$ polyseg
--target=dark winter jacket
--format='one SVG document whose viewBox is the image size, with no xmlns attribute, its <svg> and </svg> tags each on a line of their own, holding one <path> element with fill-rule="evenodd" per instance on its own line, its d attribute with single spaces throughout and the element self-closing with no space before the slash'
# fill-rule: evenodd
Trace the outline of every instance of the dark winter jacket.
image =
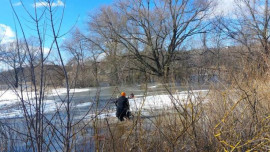
<svg viewBox="0 0 270 152">
<path fill-rule="evenodd" d="M 129 105 L 128 100 L 126 97 L 122 96 L 121 97 L 120 96 L 116 102 L 117 109 L 122 110 L 128 110 L 129 109 Z"/>
</svg>

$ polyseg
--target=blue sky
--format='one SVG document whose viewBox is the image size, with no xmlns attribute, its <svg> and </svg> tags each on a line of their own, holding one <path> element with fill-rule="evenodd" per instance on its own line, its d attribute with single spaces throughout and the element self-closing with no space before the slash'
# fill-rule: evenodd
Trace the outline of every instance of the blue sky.
<svg viewBox="0 0 270 152">
<path fill-rule="evenodd" d="M 92 12 L 93 13 L 100 7 L 104 5 L 108 5 L 112 4 L 113 0 L 58 0 L 54 0 L 55 6 L 59 7 L 59 9 L 62 9 L 65 4 L 65 15 L 62 30 L 63 33 L 69 30 L 76 22 L 76 27 L 78 27 L 81 29 L 86 29 L 85 24 L 87 20 L 88 16 L 88 14 Z M 4 36 L 6 42 L 11 41 L 15 36 L 15 27 L 13 13 L 10 5 L 9 0 L 0 0 L 0 40 L 1 38 L 2 40 Z M 12 4 L 13 4 L 16 11 L 19 15 L 26 31 L 28 36 L 31 37 L 30 36 L 34 31 L 28 26 L 30 23 L 26 13 L 20 1 L 21 0 L 12 0 Z M 25 7 L 29 10 L 33 12 L 34 10 L 33 6 L 34 2 L 34 0 L 22 0 L 23 3 Z M 42 6 L 42 1 L 40 0 L 41 1 L 36 0 L 37 2 L 37 6 Z M 38 8 L 42 9 L 42 7 Z"/>
<path fill-rule="evenodd" d="M 68 31 L 76 22 L 76 26 L 83 30 L 87 30 L 85 26 L 89 12 L 93 13 L 99 8 L 104 5 L 108 5 L 112 4 L 114 0 L 53 0 L 56 6 L 61 9 L 65 4 L 65 14 L 64 23 L 62 28 L 62 32 Z M 5 36 L 5 41 L 11 41 L 14 37 L 14 22 L 12 10 L 10 5 L 9 0 L 0 0 L 0 40 Z M 235 7 L 234 0 L 213 0 L 219 3 L 216 8 L 215 15 L 219 14 L 224 13 L 224 15 L 230 16 L 230 14 Z M 22 20 L 23 24 L 25 25 L 29 24 L 29 19 L 26 18 L 27 16 L 26 12 L 24 11 L 20 0 L 11 0 L 14 7 Z M 34 0 L 21 0 L 24 4 L 27 9 L 33 12 L 34 8 L 33 9 Z M 31 31 L 27 25 L 24 29 L 28 31 L 28 35 L 31 35 Z M 44 0 L 36 0 L 39 6 Z M 5 32 L 6 35 L 2 34 Z"/>
<path fill-rule="evenodd" d="M 59 10 L 63 9 L 65 5 L 65 14 L 64 19 L 60 33 L 63 34 L 69 31 L 74 25 L 83 31 L 87 30 L 86 24 L 88 19 L 88 15 L 97 11 L 101 7 L 105 5 L 111 5 L 114 0 L 53 0 L 55 8 Z M 0 44 L 3 43 L 10 42 L 15 39 L 15 30 L 14 17 L 12 9 L 9 0 L 0 0 Z M 31 23 L 29 17 L 24 9 L 20 0 L 11 0 L 14 7 L 20 18 L 26 33 L 26 37 L 28 38 L 34 35 L 35 37 L 37 32 L 33 30 L 35 28 L 35 24 Z M 214 15 L 218 15 L 222 13 L 226 16 L 230 16 L 230 14 L 236 5 L 233 5 L 234 0 L 215 0 L 218 4 L 215 11 L 214 10 Z M 29 11 L 33 14 L 34 10 L 33 4 L 36 1 L 32 0 L 22 0 L 23 4 L 27 9 Z M 38 9 L 43 11 L 44 7 L 44 0 L 37 0 L 36 6 L 39 6 Z M 50 45 L 50 38 L 46 38 L 45 46 L 47 49 Z M 69 35 L 66 35 L 60 39 L 63 40 L 69 37 Z M 21 32 L 18 32 L 18 37 L 22 38 Z M 50 28 L 48 22 L 47 24 L 48 28 Z"/>
<path fill-rule="evenodd" d="M 99 8 L 104 5 L 108 5 L 112 4 L 114 0 L 54 0 L 55 5 L 61 9 L 65 4 L 65 14 L 64 23 L 62 29 L 63 33 L 69 30 L 76 22 L 76 27 L 78 27 L 82 30 L 86 30 L 86 23 L 89 12 L 93 13 Z M 0 40 L 5 41 L 5 42 L 12 41 L 15 36 L 15 27 L 14 23 L 12 10 L 10 5 L 9 0 L 0 0 Z M 214 0 L 220 4 L 216 8 L 215 15 L 223 13 L 229 17 L 235 6 L 234 4 L 234 0 Z M 29 36 L 34 32 L 28 27 L 29 23 L 26 12 L 23 9 L 22 5 L 19 0 L 11 0 L 25 27 L 24 27 L 27 32 L 27 36 Z M 33 7 L 34 0 L 21 0 L 24 4 L 27 9 L 33 12 L 34 8 Z M 43 0 L 35 0 L 40 4 L 41 4 Z M 5 39 L 3 40 L 3 36 Z"/>
<path fill-rule="evenodd" d="M 61 32 L 63 34 L 70 30 L 73 26 L 77 27 L 81 30 L 87 32 L 86 22 L 89 14 L 94 13 L 101 7 L 105 5 L 111 5 L 115 0 L 54 0 L 54 6 L 60 10 L 65 7 L 65 13 L 64 20 L 62 25 Z M 0 44 L 4 44 L 15 40 L 15 28 L 14 17 L 12 9 L 9 0 L 0 0 Z M 26 38 L 30 38 L 32 36 L 36 36 L 36 31 L 33 30 L 35 25 L 31 23 L 29 17 L 24 9 L 20 0 L 11 0 L 14 7 L 22 22 L 24 29 L 26 33 Z M 224 13 L 224 15 L 229 16 L 233 9 L 234 9 L 235 5 L 233 5 L 234 0 L 214 0 L 218 3 L 216 11 L 214 11 L 214 14 L 217 15 Z M 35 1 L 33 0 L 21 0 L 26 8 L 32 13 L 35 11 L 33 5 Z M 52 39 L 51 35 L 46 35 L 46 39 L 45 43 L 44 50 L 48 52 Z M 44 9 L 44 0 L 36 0 L 37 2 L 36 4 L 40 10 Z M 66 35 L 60 39 L 60 41 L 64 40 L 70 36 Z M 18 37 L 21 38 L 23 37 L 20 31 L 18 33 Z M 50 28 L 48 23 L 47 27 Z M 55 53 L 51 55 L 56 55 Z M 2 64 L 0 68 L 1 69 Z"/>
</svg>

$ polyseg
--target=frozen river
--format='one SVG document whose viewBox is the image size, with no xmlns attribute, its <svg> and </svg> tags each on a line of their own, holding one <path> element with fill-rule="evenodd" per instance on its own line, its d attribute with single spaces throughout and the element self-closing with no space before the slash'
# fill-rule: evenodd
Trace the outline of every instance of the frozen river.
<svg viewBox="0 0 270 152">
<path fill-rule="evenodd" d="M 135 98 L 129 100 L 130 104 L 131 111 L 135 112 L 139 110 L 154 109 L 158 109 L 172 106 L 174 100 L 184 100 L 191 95 L 195 98 L 197 96 L 202 93 L 205 94 L 207 91 L 207 86 L 193 87 L 194 90 L 192 92 L 186 91 L 192 88 L 176 86 L 172 86 L 167 89 L 160 85 L 149 85 L 147 88 L 139 86 L 117 87 L 86 88 L 80 89 L 71 89 L 71 104 L 72 114 L 74 117 L 74 119 L 79 119 L 86 114 L 87 114 L 86 118 L 93 117 L 98 111 L 98 117 L 115 117 L 115 106 L 113 102 L 116 100 L 122 90 L 128 95 L 134 92 Z M 27 109 L 34 109 L 35 100 L 33 100 L 33 92 L 24 92 L 21 94 L 13 90 L 2 90 L 0 93 L 0 119 L 19 118 L 23 117 L 23 113 L 21 103 L 22 96 L 27 103 L 29 103 Z M 65 88 L 57 88 L 49 91 L 47 95 L 45 95 L 44 102 L 44 110 L 46 114 L 51 114 L 58 110 L 62 112 L 65 108 L 66 90 Z M 174 96 L 169 95 L 169 90 L 173 95 Z"/>
<path fill-rule="evenodd" d="M 199 98 L 206 96 L 208 92 L 207 86 L 190 88 L 188 87 L 172 86 L 167 89 L 159 85 L 149 85 L 146 89 L 139 86 L 125 87 L 109 87 L 93 88 L 71 89 L 71 114 L 73 122 L 77 122 L 82 119 L 88 122 L 95 117 L 102 119 L 105 118 L 115 117 L 115 106 L 114 102 L 120 94 L 121 91 L 125 91 L 127 95 L 134 93 L 136 98 L 132 99 L 129 99 L 130 105 L 130 109 L 133 114 L 140 112 L 140 116 L 145 117 L 154 116 L 154 113 L 163 109 L 170 109 L 174 106 L 180 104 L 184 104 L 191 99 L 195 101 Z M 2 90 L 0 93 L 0 122 L 6 126 L 10 126 L 17 127 L 17 130 L 24 130 L 25 122 L 21 102 L 22 96 L 26 103 L 28 112 L 32 112 L 33 117 L 34 115 L 35 109 L 33 97 L 34 93 L 32 92 L 24 92 L 19 95 L 17 91 L 11 90 Z M 51 119 L 57 111 L 63 119 L 66 117 L 65 109 L 66 89 L 64 88 L 60 88 L 49 91 L 45 96 L 44 101 L 44 110 L 46 118 Z M 16 146 L 19 148 L 18 151 L 25 151 L 25 146 L 23 142 L 18 142 Z M 93 131 L 91 123 L 87 130 L 89 136 L 93 136 Z M 91 140 L 86 148 L 89 148 L 94 151 L 93 141 Z M 58 146 L 57 149 L 61 149 L 61 146 Z"/>
</svg>

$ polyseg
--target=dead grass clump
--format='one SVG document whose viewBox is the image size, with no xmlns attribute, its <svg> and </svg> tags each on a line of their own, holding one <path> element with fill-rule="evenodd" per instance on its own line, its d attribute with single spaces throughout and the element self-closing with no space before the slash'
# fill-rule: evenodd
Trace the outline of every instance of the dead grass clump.
<svg viewBox="0 0 270 152">
<path fill-rule="evenodd" d="M 268 151 L 270 148 L 270 84 L 259 80 L 236 82 L 229 86 L 219 87 L 212 87 L 206 98 L 203 95 L 195 96 L 191 94 L 184 102 L 182 99 L 178 101 L 174 98 L 174 102 L 179 102 L 171 109 L 165 109 L 161 110 L 152 117 L 147 117 L 143 116 L 139 113 L 134 119 L 126 122 L 107 122 L 106 127 L 106 134 L 104 147 L 104 151 Z"/>
<path fill-rule="evenodd" d="M 269 138 L 270 136 L 270 111 L 269 107 L 270 101 L 269 94 L 270 96 L 270 86 L 264 82 L 259 80 L 254 80 L 252 81 L 236 82 L 229 88 L 225 88 L 221 90 L 213 89 L 209 98 L 211 99 L 205 106 L 206 115 L 211 122 L 210 130 L 213 130 L 214 136 L 219 143 L 219 147 L 227 151 L 254 151 L 265 151 L 269 150 L 270 142 Z"/>
</svg>

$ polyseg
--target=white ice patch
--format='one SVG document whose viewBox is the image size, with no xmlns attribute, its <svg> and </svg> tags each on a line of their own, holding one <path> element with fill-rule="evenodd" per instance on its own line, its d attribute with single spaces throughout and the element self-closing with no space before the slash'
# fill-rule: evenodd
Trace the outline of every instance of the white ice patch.
<svg viewBox="0 0 270 152">
<path fill-rule="evenodd" d="M 148 110 L 155 110 L 162 109 L 171 108 L 175 106 L 179 106 L 179 105 L 184 103 L 187 102 L 188 99 L 190 99 L 194 101 L 200 95 L 204 95 L 209 91 L 207 90 L 195 90 L 193 91 L 184 91 L 171 95 L 157 95 L 149 96 L 141 98 L 129 99 L 130 109 L 131 111 Z"/>
<path fill-rule="evenodd" d="M 51 95 L 55 95 L 53 96 L 57 95 L 66 94 L 67 93 L 67 89 L 65 88 L 59 88 L 55 89 L 51 90 L 52 91 L 48 94 Z M 71 93 L 86 92 L 92 90 L 91 88 L 78 88 L 74 89 L 70 89 L 70 93 Z"/>
<path fill-rule="evenodd" d="M 153 89 L 151 88 L 157 88 L 157 86 L 151 86 L 147 88 Z"/>
<path fill-rule="evenodd" d="M 86 107 L 91 105 L 93 103 L 89 102 L 84 103 L 80 104 L 79 104 L 74 107 Z"/>
<path fill-rule="evenodd" d="M 22 101 L 24 101 L 24 104 L 28 112 L 33 111 L 35 111 L 32 109 L 35 109 L 35 100 L 31 100 L 36 96 L 34 96 L 34 92 L 23 92 L 22 94 L 19 92 L 14 91 L 16 90 L 1 90 L 0 93 L 0 118 L 6 118 L 23 117 L 22 104 L 23 104 Z M 52 112 L 63 109 L 66 105 L 60 102 L 56 102 L 53 100 L 45 100 L 43 101 L 44 111 L 46 113 Z"/>
<path fill-rule="evenodd" d="M 10 106 L 18 104 L 20 100 L 21 94 L 18 92 L 17 92 L 10 90 L 1 90 L 0 93 L 0 108 L 8 106 Z M 23 98 L 25 99 L 27 97 L 31 97 L 32 94 L 31 93 L 27 93 L 25 92 L 21 95 L 25 97 Z"/>
</svg>

